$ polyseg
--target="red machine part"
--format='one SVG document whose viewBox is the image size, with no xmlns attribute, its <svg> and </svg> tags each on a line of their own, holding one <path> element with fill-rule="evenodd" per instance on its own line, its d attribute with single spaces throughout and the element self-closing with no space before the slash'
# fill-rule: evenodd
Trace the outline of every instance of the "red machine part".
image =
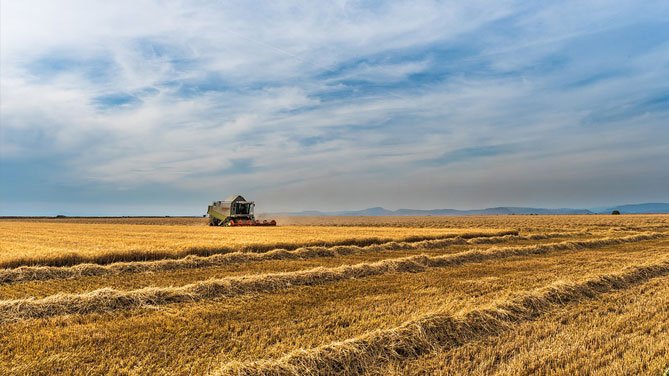
<svg viewBox="0 0 669 376">
<path fill-rule="evenodd" d="M 258 220 L 241 220 L 233 221 L 235 220 L 231 220 L 228 222 L 228 226 L 276 226 L 276 221 L 274 220 L 267 221 L 267 220 L 260 221 Z"/>
</svg>

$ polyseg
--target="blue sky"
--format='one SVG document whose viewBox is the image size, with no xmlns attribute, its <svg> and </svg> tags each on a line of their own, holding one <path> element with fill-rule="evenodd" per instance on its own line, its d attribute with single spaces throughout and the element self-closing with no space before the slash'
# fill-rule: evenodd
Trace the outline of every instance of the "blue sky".
<svg viewBox="0 0 669 376">
<path fill-rule="evenodd" d="M 306 2 L 172 1 L 1 1 L 0 44 L 0 215 L 199 215 L 209 202 L 239 192 L 257 201 L 259 211 L 304 210 L 343 210 L 377 206 L 392 208 L 480 208 L 494 206 L 583 207 L 669 200 L 669 3 L 665 1 L 452 1 L 371 2 L 361 1 Z"/>
</svg>

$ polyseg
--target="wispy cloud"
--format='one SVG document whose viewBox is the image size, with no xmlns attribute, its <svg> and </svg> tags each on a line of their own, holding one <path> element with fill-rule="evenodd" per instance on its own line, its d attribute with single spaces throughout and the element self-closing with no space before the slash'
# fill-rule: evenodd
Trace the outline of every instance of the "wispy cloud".
<svg viewBox="0 0 669 376">
<path fill-rule="evenodd" d="M 669 6 L 664 2 L 485 2 L 349 2 L 317 3 L 269 2 L 253 6 L 238 2 L 127 1 L 111 2 L 69 1 L 2 1 L 0 44 L 2 195 L 2 212 L 20 214 L 38 208 L 48 215 L 72 207 L 75 212 L 99 214 L 109 213 L 112 202 L 130 214 L 155 210 L 169 203 L 174 213 L 198 213 L 200 204 L 231 192 L 248 192 L 268 210 L 303 209 L 349 209 L 367 205 L 398 207 L 458 207 L 498 205 L 592 206 L 620 201 L 668 201 L 669 172 L 663 162 L 669 157 L 669 105 L 666 81 L 669 65 Z"/>
</svg>

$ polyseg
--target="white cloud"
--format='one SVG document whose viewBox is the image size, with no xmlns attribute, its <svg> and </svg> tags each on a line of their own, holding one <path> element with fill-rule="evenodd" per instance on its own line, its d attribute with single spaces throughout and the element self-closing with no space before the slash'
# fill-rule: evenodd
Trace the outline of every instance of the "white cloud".
<svg viewBox="0 0 669 376">
<path fill-rule="evenodd" d="M 130 189 L 148 184 L 189 191 L 196 195 L 229 188 L 255 190 L 259 195 L 273 196 L 320 187 L 309 200 L 340 194 L 342 203 L 349 187 L 360 193 L 361 202 L 375 196 L 391 202 L 417 189 L 436 198 L 441 194 L 443 205 L 459 201 L 441 193 L 451 189 L 472 200 L 464 187 L 475 182 L 490 183 L 502 171 L 517 179 L 517 185 L 530 184 L 542 166 L 533 161 L 541 157 L 543 166 L 576 163 L 583 167 L 583 176 L 611 165 L 610 147 L 619 148 L 615 160 L 622 166 L 645 155 L 657 155 L 657 141 L 669 135 L 659 125 L 668 116 L 659 106 L 645 108 L 654 96 L 662 95 L 669 45 L 660 42 L 651 43 L 633 55 L 622 59 L 618 47 L 605 51 L 596 38 L 624 27 L 633 29 L 662 21 L 668 7 L 661 2 L 638 6 L 633 2 L 564 2 L 540 6 L 521 2 L 388 2 L 375 4 L 342 1 L 333 3 L 268 2 L 253 7 L 243 2 L 67 1 L 3 1 L 1 20 L 2 158 L 11 163 L 33 163 L 38 170 L 41 157 L 61 163 L 51 180 Z M 507 144 L 514 151 L 491 158 L 481 157 L 444 165 L 422 165 L 422 161 L 436 160 L 449 151 Z M 569 85 L 600 73 L 611 73 L 603 79 L 571 89 Z M 630 139 L 655 151 L 645 153 L 623 144 Z M 588 54 L 570 49 L 576 42 L 586 44 Z M 617 116 L 597 125 L 608 111 Z M 512 201 L 514 180 L 507 180 Z M 635 40 L 619 41 L 632 47 Z M 660 166 L 648 167 L 656 175 Z M 567 179 L 569 170 L 558 169 Z"/>
</svg>

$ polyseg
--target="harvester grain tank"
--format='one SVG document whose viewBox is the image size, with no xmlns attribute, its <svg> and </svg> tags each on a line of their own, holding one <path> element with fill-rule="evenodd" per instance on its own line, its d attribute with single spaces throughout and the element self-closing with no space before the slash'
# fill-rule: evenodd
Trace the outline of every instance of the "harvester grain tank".
<svg viewBox="0 0 669 376">
<path fill-rule="evenodd" d="M 255 203 L 244 199 L 241 195 L 233 195 L 222 201 L 214 201 L 212 205 L 208 206 L 208 214 L 210 219 L 209 226 L 276 226 L 276 221 L 256 220 L 254 214 Z"/>
</svg>

